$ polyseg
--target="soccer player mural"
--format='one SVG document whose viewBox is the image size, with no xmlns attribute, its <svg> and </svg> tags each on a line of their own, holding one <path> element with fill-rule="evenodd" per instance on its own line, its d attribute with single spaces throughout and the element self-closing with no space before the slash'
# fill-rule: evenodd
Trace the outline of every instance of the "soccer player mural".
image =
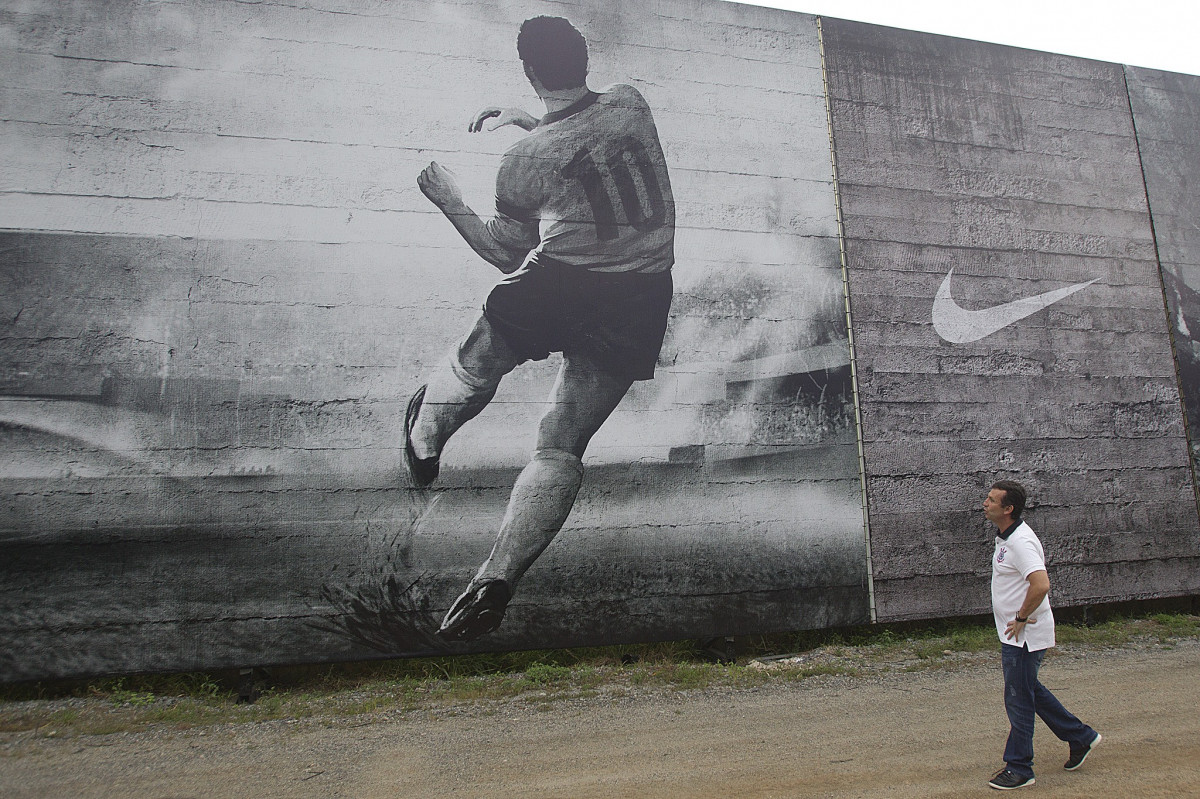
<svg viewBox="0 0 1200 799">
<path fill-rule="evenodd" d="M 0 583 L 0 679 L 263 665 L 496 649 L 700 638 L 859 623 L 870 619 L 865 530 L 827 115 L 816 18 L 773 10 L 685 0 L 653 10 L 631 0 L 511 9 L 491 3 L 361 4 L 358 11 L 189 4 L 151 15 L 140 0 L 66 6 L 46 1 L 18 21 L 0 55 L 30 66 L 29 123 L 5 124 L 27 195 L 1 208 L 0 379 Z M 46 28 L 80 30 L 63 60 Z M 95 137 L 96 128 L 140 133 Z"/>
<path fill-rule="evenodd" d="M 384 652 L 480 642 L 481 646 L 605 640 L 613 634 L 651 638 L 680 623 L 694 630 L 772 628 L 785 617 L 846 622 L 866 619 L 865 565 L 853 441 L 845 323 L 832 240 L 816 245 L 824 263 L 711 265 L 699 258 L 693 242 L 681 307 L 671 324 L 676 242 L 676 196 L 651 107 L 638 89 L 624 81 L 597 91 L 590 86 L 587 38 L 565 17 L 537 16 L 520 23 L 510 69 L 521 67 L 545 114 L 489 104 L 468 120 L 470 135 L 522 132 L 498 159 L 492 212 L 479 216 L 448 165 L 433 160 L 417 176 L 418 187 L 477 256 L 506 275 L 490 289 L 461 339 L 420 376 L 403 412 L 402 453 L 406 482 L 419 504 L 405 551 L 440 551 L 441 562 L 471 551 L 471 543 L 449 553 L 441 542 L 491 522 L 491 552 L 449 599 L 443 591 L 458 565 L 411 558 L 400 582 L 326 588 L 326 595 L 345 615 L 332 626 L 350 638 Z M 527 440 L 526 425 L 505 424 L 497 434 L 495 413 L 484 414 L 512 373 L 549 375 L 538 363 L 549 358 L 556 371 L 538 421 L 533 452 L 513 479 L 502 518 L 491 521 L 475 497 L 486 472 L 475 443 L 488 435 Z M 521 617 L 497 636 L 519 584 L 563 529 L 584 485 L 584 457 L 603 426 L 609 449 L 591 463 L 591 487 L 564 545 L 521 602 Z M 637 441 L 652 417 L 679 438 L 665 462 Z M 754 595 L 739 612 L 720 598 L 730 590 Z M 692 353 L 717 353 L 733 362 L 686 362 Z M 749 239 L 741 257 L 751 258 L 769 239 Z M 447 484 L 444 457 L 453 437 L 458 442 Z M 604 583 L 578 591 L 580 577 Z M 802 501 L 806 516 L 789 518 Z M 705 529 L 712 539 L 695 549 Z M 427 620 L 444 607 L 435 628 Z M 623 404 L 625 416 L 608 422 Z"/>
<path fill-rule="evenodd" d="M 447 439 L 491 401 L 502 378 L 522 362 L 562 352 L 562 362 L 548 409 L 539 424 L 536 453 L 517 479 L 492 552 L 447 614 L 438 634 L 447 639 L 469 641 L 498 627 L 519 580 L 561 529 L 580 490 L 586 446 L 635 381 L 652 379 L 665 332 L 672 293 L 675 211 L 667 167 L 649 107 L 634 86 L 616 85 L 598 93 L 586 85 L 588 53 L 584 37 L 563 17 L 535 17 L 522 24 L 516 45 L 525 73 L 547 110 L 540 120 L 518 109 L 484 109 L 471 121 L 470 130 L 479 132 L 491 118 L 496 126 L 515 125 L 531 132 L 505 153 L 496 179 L 496 217 L 485 225 L 466 204 L 450 173 L 435 161 L 419 175 L 419 185 L 427 197 L 442 211 L 476 253 L 508 276 L 493 289 L 471 330 L 409 401 L 405 426 L 405 461 L 413 486 L 426 487 L 438 478 L 439 454 Z"/>
</svg>

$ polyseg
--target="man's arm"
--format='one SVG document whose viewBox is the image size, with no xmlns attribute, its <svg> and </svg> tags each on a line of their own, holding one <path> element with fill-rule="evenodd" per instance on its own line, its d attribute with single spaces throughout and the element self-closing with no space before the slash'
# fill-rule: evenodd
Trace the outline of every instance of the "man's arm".
<svg viewBox="0 0 1200 799">
<path fill-rule="evenodd" d="M 1042 569 L 1030 573 L 1026 578 L 1028 585 L 1026 596 L 1017 615 L 1021 619 L 1026 619 L 1027 621 L 1010 620 L 1006 627 L 1006 637 L 1015 640 L 1024 629 L 1027 623 L 1036 622 L 1036 619 L 1029 619 L 1030 615 L 1039 607 L 1048 594 L 1050 587 L 1047 571 Z"/>
<path fill-rule="evenodd" d="M 471 120 L 468 127 L 469 132 L 476 133 L 483 130 L 483 124 L 486 120 L 495 118 L 496 122 L 488 126 L 486 130 L 493 131 L 507 125 L 512 125 L 531 132 L 538 124 L 537 118 L 519 108 L 504 108 L 489 106 L 476 113 Z"/>
<path fill-rule="evenodd" d="M 513 272 L 522 264 L 526 253 L 515 252 L 503 245 L 494 238 L 486 225 L 464 201 L 460 190 L 450 172 L 436 162 L 432 162 L 418 177 L 418 185 L 427 198 L 439 208 L 467 243 L 479 256 L 506 274 Z"/>
</svg>

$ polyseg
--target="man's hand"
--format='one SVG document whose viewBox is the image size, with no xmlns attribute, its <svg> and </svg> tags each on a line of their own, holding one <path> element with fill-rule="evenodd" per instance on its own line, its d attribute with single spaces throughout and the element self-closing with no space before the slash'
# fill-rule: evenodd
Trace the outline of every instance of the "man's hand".
<svg viewBox="0 0 1200 799">
<path fill-rule="evenodd" d="M 494 238 L 487 226 L 465 202 L 452 172 L 434 161 L 419 174 L 417 181 L 418 185 L 427 198 L 437 206 L 473 250 L 485 260 L 507 274 L 516 270 L 525 257 L 525 252 L 517 253 L 505 247 Z"/>
<path fill-rule="evenodd" d="M 438 207 L 444 211 L 449 207 L 462 204 L 462 195 L 453 175 L 449 170 L 435 162 L 431 162 L 420 174 L 417 179 L 418 186 L 426 197 Z"/>
<path fill-rule="evenodd" d="M 1036 624 L 1037 618 L 1029 618 L 1026 622 L 1022 622 L 1015 620 L 1011 620 L 1007 623 L 1005 632 L 1008 639 L 1015 640 L 1024 629 L 1027 624 Z"/>
<path fill-rule="evenodd" d="M 538 121 L 535 117 L 520 109 L 512 108 L 486 107 L 475 114 L 469 123 L 468 130 L 473 133 L 479 132 L 484 129 L 483 124 L 486 120 L 495 119 L 494 123 L 487 126 L 487 131 L 493 131 L 507 125 L 513 125 L 530 132 L 537 125 Z"/>
<path fill-rule="evenodd" d="M 1036 611 L 1048 594 L 1050 587 L 1047 571 L 1043 568 L 1027 574 L 1026 579 L 1028 584 L 1025 598 L 1016 615 L 1020 617 L 1022 613 L 1026 614 L 1027 622 L 1020 622 L 1015 619 L 1008 622 L 1006 629 L 1007 638 L 1015 639 L 1024 629 L 1026 624 L 1035 624 L 1037 620 L 1029 615 Z"/>
</svg>

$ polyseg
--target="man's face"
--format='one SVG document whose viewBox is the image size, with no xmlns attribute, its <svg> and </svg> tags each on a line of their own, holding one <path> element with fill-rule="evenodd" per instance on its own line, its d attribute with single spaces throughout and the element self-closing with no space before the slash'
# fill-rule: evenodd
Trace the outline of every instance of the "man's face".
<svg viewBox="0 0 1200 799">
<path fill-rule="evenodd" d="M 992 488 L 983 502 L 983 509 L 988 520 L 999 527 L 1009 519 L 1014 506 L 1005 503 L 1006 492 L 1000 489 Z"/>
</svg>

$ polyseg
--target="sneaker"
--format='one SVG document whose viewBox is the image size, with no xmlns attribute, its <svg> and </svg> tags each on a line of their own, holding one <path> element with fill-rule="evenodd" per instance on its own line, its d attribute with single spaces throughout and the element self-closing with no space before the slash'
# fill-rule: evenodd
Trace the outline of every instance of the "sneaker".
<svg viewBox="0 0 1200 799">
<path fill-rule="evenodd" d="M 500 626 L 513 593 L 505 580 L 491 579 L 471 584 L 465 592 L 454 601 L 436 635 L 448 641 L 469 641 L 494 631 Z"/>
<path fill-rule="evenodd" d="M 1098 732 L 1092 742 L 1085 747 L 1079 748 L 1072 747 L 1068 761 L 1064 765 L 1065 770 L 1072 771 L 1080 767 L 1084 762 L 1092 750 L 1103 740 L 1101 736 Z"/>
<path fill-rule="evenodd" d="M 1018 775 L 1010 770 L 1006 768 L 998 772 L 988 783 L 991 788 L 1002 790 L 1010 790 L 1032 785 L 1036 782 L 1033 776 L 1026 777 Z"/>
<path fill-rule="evenodd" d="M 436 456 L 424 459 L 418 458 L 413 449 L 411 439 L 411 434 L 417 420 L 427 387 L 423 385 L 414 392 L 407 405 L 405 420 L 404 463 L 412 484 L 418 488 L 427 487 L 437 479 L 440 469 L 440 458 Z"/>
</svg>

